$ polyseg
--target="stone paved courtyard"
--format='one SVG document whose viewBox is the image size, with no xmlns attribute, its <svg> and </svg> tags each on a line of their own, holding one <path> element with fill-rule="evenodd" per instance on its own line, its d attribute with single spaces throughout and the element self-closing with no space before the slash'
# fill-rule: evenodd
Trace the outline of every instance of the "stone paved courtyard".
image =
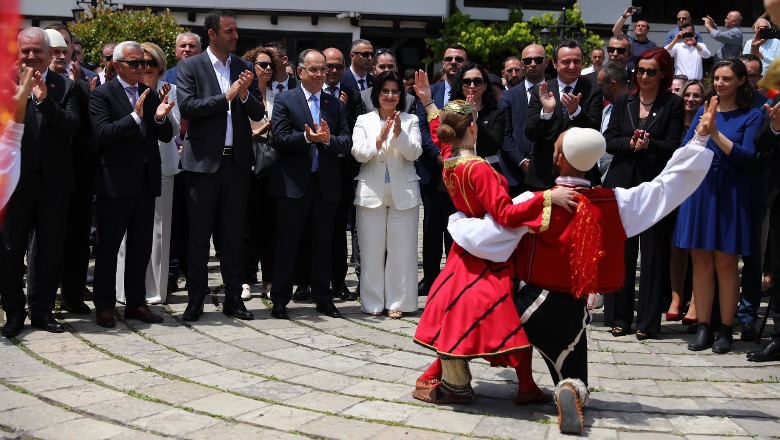
<svg viewBox="0 0 780 440">
<path fill-rule="evenodd" d="M 290 303 L 291 322 L 270 317 L 270 305 L 257 291 L 247 305 L 257 319 L 243 322 L 225 316 L 209 303 L 201 320 L 189 326 L 179 319 L 187 303 L 184 291 L 172 295 L 169 305 L 152 307 L 165 316 L 164 324 L 152 325 L 119 319 L 114 330 L 95 326 L 93 318 L 62 314 L 69 332 L 54 334 L 26 329 L 16 340 L 0 339 L 0 437 L 55 439 L 149 439 L 163 437 L 195 439 L 243 438 L 426 439 L 489 438 L 553 439 L 562 437 L 557 428 L 557 412 L 553 404 L 520 407 L 512 401 L 516 387 L 514 370 L 491 368 L 482 360 L 471 363 L 477 397 L 470 405 L 434 406 L 411 398 L 415 379 L 433 359 L 430 352 L 411 342 L 419 314 L 398 320 L 361 314 L 358 302 L 335 302 L 347 319 L 329 319 L 315 312 L 313 303 Z M 586 437 L 597 439 L 739 439 L 780 437 L 780 365 L 747 363 L 744 353 L 757 345 L 736 341 L 733 354 L 691 353 L 685 348 L 691 337 L 682 325 L 664 322 L 662 340 L 638 342 L 634 336 L 612 337 L 601 324 L 601 310 L 594 312 L 594 324 L 589 330 L 591 399 L 586 411 Z M 535 379 L 549 390 L 552 384 L 542 359 L 534 355 Z M 211 259 L 211 287 L 219 287 L 218 261 Z M 348 283 L 353 288 L 357 282 L 351 268 Z"/>
</svg>

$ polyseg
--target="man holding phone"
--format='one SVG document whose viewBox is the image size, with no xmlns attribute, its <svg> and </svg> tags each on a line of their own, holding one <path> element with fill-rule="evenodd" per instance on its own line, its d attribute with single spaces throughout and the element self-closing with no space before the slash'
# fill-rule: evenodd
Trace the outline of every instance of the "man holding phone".
<svg viewBox="0 0 780 440">
<path fill-rule="evenodd" d="M 632 72 L 634 68 L 636 56 L 644 52 L 649 49 L 657 47 L 656 43 L 648 39 L 650 27 L 647 21 L 640 19 L 635 22 L 634 33 L 634 37 L 630 38 L 631 48 L 631 54 L 627 64 L 628 71 Z M 623 27 L 627 19 L 635 14 L 641 14 L 643 8 L 639 7 L 629 6 L 617 20 L 612 30 L 614 36 L 623 34 Z"/>
<path fill-rule="evenodd" d="M 685 10 L 680 10 L 677 14 L 676 19 L 677 27 L 670 30 L 667 34 L 664 42 L 664 46 L 667 46 L 675 37 L 683 27 L 691 23 L 691 15 L 689 11 Z M 696 41 L 700 43 L 704 42 L 702 38 L 699 34 L 695 34 Z"/>
<path fill-rule="evenodd" d="M 695 79 L 701 80 L 704 74 L 702 60 L 710 57 L 711 53 L 704 43 L 697 42 L 696 35 L 693 25 L 688 24 L 683 26 L 671 42 L 666 45 L 666 49 L 674 59 L 675 65 L 675 75 L 685 75 L 691 80 Z"/>
<path fill-rule="evenodd" d="M 731 57 L 736 57 L 740 55 L 740 51 L 743 39 L 743 34 L 740 26 L 742 18 L 738 11 L 730 11 L 724 21 L 726 29 L 720 31 L 711 16 L 707 16 L 703 18 L 704 24 L 713 39 L 723 44 L 714 54 L 716 62 L 724 58 Z"/>
<path fill-rule="evenodd" d="M 743 54 L 750 54 L 756 56 L 761 60 L 762 68 L 762 74 L 764 74 L 780 50 L 780 32 L 776 29 L 772 28 L 770 22 L 765 19 L 758 19 L 755 23 L 753 28 L 755 32 L 754 37 L 746 42 L 742 51 Z"/>
</svg>

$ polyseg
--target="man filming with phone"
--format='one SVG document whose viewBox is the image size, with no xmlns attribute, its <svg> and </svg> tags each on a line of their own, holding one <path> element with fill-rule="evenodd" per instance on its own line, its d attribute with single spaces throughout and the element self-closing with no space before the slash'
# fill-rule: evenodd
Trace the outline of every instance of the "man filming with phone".
<svg viewBox="0 0 780 440">
<path fill-rule="evenodd" d="M 650 30 L 650 26 L 646 20 L 640 19 L 635 22 L 634 33 L 634 37 L 630 38 L 631 46 L 631 55 L 628 61 L 627 66 L 629 72 L 633 72 L 636 56 L 641 54 L 649 49 L 657 47 L 656 43 L 648 39 L 648 35 Z M 642 7 L 629 6 L 616 21 L 612 29 L 613 35 L 619 35 L 623 34 L 623 27 L 627 19 L 635 14 L 642 14 Z"/>
<path fill-rule="evenodd" d="M 762 68 L 762 74 L 765 74 L 769 66 L 780 51 L 780 31 L 772 27 L 768 20 L 761 18 L 754 23 L 753 28 L 755 32 L 753 38 L 745 42 L 742 52 L 744 54 L 750 54 L 757 57 L 761 60 Z"/>
<path fill-rule="evenodd" d="M 674 59 L 675 75 L 685 75 L 692 80 L 694 79 L 701 80 L 704 74 L 702 60 L 710 57 L 711 53 L 705 44 L 696 40 L 696 33 L 692 24 L 681 26 L 680 31 L 675 36 L 673 40 L 665 46 L 666 49 Z"/>
<path fill-rule="evenodd" d="M 738 11 L 730 11 L 724 21 L 725 26 L 725 30 L 719 30 L 712 17 L 706 15 L 703 19 L 704 24 L 713 39 L 723 44 L 714 54 L 716 62 L 724 58 L 731 57 L 736 57 L 740 55 L 740 51 L 743 39 L 743 35 L 740 26 L 742 18 Z"/>
</svg>

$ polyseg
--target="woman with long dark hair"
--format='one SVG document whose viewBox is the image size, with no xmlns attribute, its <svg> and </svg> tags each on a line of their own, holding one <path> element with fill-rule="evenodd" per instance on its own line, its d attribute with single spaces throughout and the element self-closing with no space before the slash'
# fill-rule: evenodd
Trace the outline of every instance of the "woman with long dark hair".
<svg viewBox="0 0 780 440">
<path fill-rule="evenodd" d="M 680 144 L 684 114 L 682 98 L 669 91 L 673 77 L 673 60 L 667 51 L 662 48 L 654 48 L 644 52 L 636 58 L 636 68 L 633 75 L 634 90 L 615 99 L 609 125 L 604 134 L 607 144 L 607 152 L 614 155 L 603 185 L 609 188 L 630 188 L 651 180 L 659 174 Z M 634 315 L 635 281 L 638 254 L 641 248 L 641 267 L 637 314 L 636 337 L 641 340 L 659 335 L 660 330 L 662 299 L 669 290 L 669 278 L 670 238 L 673 226 L 673 219 L 664 219 L 638 236 L 627 239 L 625 245 L 625 263 L 626 283 L 623 289 L 605 297 L 604 308 L 604 323 L 611 328 L 612 336 L 621 336 L 630 332 Z"/>
<path fill-rule="evenodd" d="M 755 155 L 754 139 L 762 125 L 762 113 L 753 107 L 753 90 L 747 79 L 747 70 L 743 62 L 737 58 L 727 58 L 714 65 L 711 76 L 713 86 L 710 95 L 717 95 L 716 130 L 706 145 L 715 153 L 710 169 L 703 183 L 680 207 L 673 239 L 674 246 L 690 250 L 693 263 L 693 287 L 697 317 L 699 321 L 696 337 L 688 346 L 689 350 L 698 351 L 710 348 L 716 353 L 725 353 L 731 350 L 733 322 L 739 296 L 739 281 L 738 260 L 740 255 L 751 255 L 759 250 L 750 249 L 751 182 L 748 165 Z M 710 324 L 715 287 L 715 276 L 718 281 L 721 326 L 717 340 Z M 692 128 L 685 137 L 683 144 L 695 135 Z M 691 126 L 696 126 L 702 113 L 700 109 Z"/>
</svg>

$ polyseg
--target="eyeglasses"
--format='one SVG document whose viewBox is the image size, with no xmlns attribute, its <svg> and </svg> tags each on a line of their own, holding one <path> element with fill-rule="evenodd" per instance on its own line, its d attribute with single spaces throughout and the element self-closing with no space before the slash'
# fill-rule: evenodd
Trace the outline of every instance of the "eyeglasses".
<svg viewBox="0 0 780 440">
<path fill-rule="evenodd" d="M 483 78 L 479 77 L 471 79 L 472 78 L 465 78 L 462 80 L 462 84 L 466 86 L 472 87 L 478 87 L 484 84 L 485 82 Z"/>
<path fill-rule="evenodd" d="M 145 68 L 158 68 L 159 66 L 159 64 L 154 60 L 145 60 L 140 64 Z"/>
<path fill-rule="evenodd" d="M 377 69 L 382 71 L 389 70 L 393 70 L 397 67 L 396 66 L 395 64 L 377 64 L 376 67 Z"/>
<path fill-rule="evenodd" d="M 544 62 L 545 58 L 546 57 L 530 57 L 522 58 L 522 62 L 526 65 L 531 65 L 533 61 L 535 64 L 540 65 Z"/>
<path fill-rule="evenodd" d="M 103 56 L 103 59 L 106 61 L 112 61 L 113 56 L 111 55 L 106 55 L 108 56 Z"/>
<path fill-rule="evenodd" d="M 447 57 L 443 57 L 443 61 L 446 62 L 453 62 L 453 60 L 458 63 L 463 63 L 465 60 L 465 58 L 461 56 L 454 56 L 456 57 L 450 56 L 445 56 Z"/>
<path fill-rule="evenodd" d="M 133 70 L 141 68 L 146 66 L 146 62 L 141 60 L 115 60 L 118 62 L 127 64 L 128 67 Z"/>
<path fill-rule="evenodd" d="M 382 88 L 381 91 L 380 91 L 382 95 L 389 96 L 400 96 L 401 92 L 401 91 L 396 89 L 392 89 Z"/>
<path fill-rule="evenodd" d="M 385 48 L 380 48 L 376 50 L 376 56 L 378 56 L 384 54 L 388 54 L 395 55 L 395 53 L 393 49 Z"/>
<path fill-rule="evenodd" d="M 610 53 L 616 52 L 617 53 L 622 55 L 623 54 L 626 52 L 627 48 L 609 47 L 607 47 L 607 52 Z"/>
<path fill-rule="evenodd" d="M 315 67 L 311 66 L 313 67 L 299 67 L 303 70 L 307 71 L 309 74 L 314 75 L 323 74 L 327 71 L 325 67 Z"/>
<path fill-rule="evenodd" d="M 343 64 L 326 64 L 326 69 L 329 70 L 343 70 L 345 67 L 345 65 Z"/>
<path fill-rule="evenodd" d="M 677 17 L 677 21 L 683 21 L 688 20 L 691 18 L 689 17 Z"/>
<path fill-rule="evenodd" d="M 641 67 L 637 67 L 635 70 L 637 76 L 642 76 L 646 74 L 647 74 L 648 77 L 652 78 L 656 76 L 659 70 L 657 69 L 647 68 Z"/>
<path fill-rule="evenodd" d="M 521 73 L 523 69 L 519 68 L 508 68 L 504 70 L 506 71 L 505 72 L 510 74 L 515 73 Z"/>
<path fill-rule="evenodd" d="M 368 51 L 364 51 L 366 52 L 352 52 L 352 54 L 356 54 L 365 59 L 369 59 L 374 57 L 374 52 Z"/>
<path fill-rule="evenodd" d="M 271 69 L 275 69 L 275 65 L 273 63 L 264 61 L 259 61 L 261 62 L 255 62 L 254 65 L 259 67 L 262 69 L 266 69 L 270 68 Z"/>
<path fill-rule="evenodd" d="M 673 76 L 673 79 L 679 79 L 683 81 L 688 81 L 689 79 L 686 75 L 678 74 Z"/>
<path fill-rule="evenodd" d="M 763 75 L 759 74 L 753 73 L 751 74 L 747 74 L 747 78 L 751 80 L 754 80 L 759 78 Z"/>
</svg>

